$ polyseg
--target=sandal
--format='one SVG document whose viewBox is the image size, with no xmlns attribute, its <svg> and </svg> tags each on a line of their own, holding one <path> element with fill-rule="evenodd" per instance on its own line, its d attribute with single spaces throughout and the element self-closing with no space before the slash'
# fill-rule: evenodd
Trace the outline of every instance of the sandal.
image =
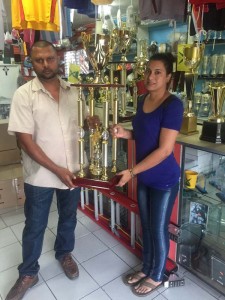
<svg viewBox="0 0 225 300">
<path fill-rule="evenodd" d="M 132 292 L 137 296 L 141 297 L 146 296 L 155 291 L 163 285 L 163 283 L 161 283 L 158 285 L 157 286 L 151 283 L 146 281 L 147 280 L 143 280 L 141 283 L 140 281 L 138 285 L 136 285 L 136 290 L 134 285 L 132 288 Z M 151 288 L 151 290 L 146 292 L 139 292 L 138 293 L 137 288 L 141 287 L 141 286 L 149 288 Z"/>
<path fill-rule="evenodd" d="M 130 286 L 134 286 L 138 284 L 144 279 L 145 279 L 146 276 L 143 277 L 139 275 L 140 273 L 140 271 L 132 273 L 131 273 L 124 276 L 123 279 L 124 284 Z M 128 282 L 132 280 L 137 280 L 134 282 Z"/>
</svg>

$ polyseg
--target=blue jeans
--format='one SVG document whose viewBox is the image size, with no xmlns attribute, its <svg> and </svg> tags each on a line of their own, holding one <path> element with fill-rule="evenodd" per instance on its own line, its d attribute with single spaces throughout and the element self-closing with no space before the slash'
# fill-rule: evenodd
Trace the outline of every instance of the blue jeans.
<svg viewBox="0 0 225 300">
<path fill-rule="evenodd" d="M 80 199 L 80 187 L 72 190 L 68 189 L 64 190 L 60 189 L 40 187 L 30 185 L 25 183 L 24 188 L 26 199 L 24 207 L 24 211 L 26 219 L 22 239 L 22 249 L 23 261 L 18 268 L 20 275 L 33 275 L 37 274 L 40 268 L 38 261 L 42 251 L 43 242 L 45 230 L 47 226 L 49 213 L 53 197 L 54 191 L 56 192 L 58 213 L 59 217 L 57 229 L 57 234 L 54 247 L 56 259 L 60 259 L 64 255 L 73 251 L 75 242 L 75 235 L 74 231 L 76 226 L 77 220 L 76 216 L 78 203 Z"/>
<path fill-rule="evenodd" d="M 139 207 L 143 238 L 143 266 L 142 271 L 145 275 L 149 277 L 155 281 L 162 281 L 164 275 L 167 257 L 169 249 L 169 239 L 168 226 L 173 207 L 179 187 L 178 183 L 173 187 L 166 190 L 161 190 L 149 187 L 139 182 L 138 185 L 138 203 Z"/>
</svg>

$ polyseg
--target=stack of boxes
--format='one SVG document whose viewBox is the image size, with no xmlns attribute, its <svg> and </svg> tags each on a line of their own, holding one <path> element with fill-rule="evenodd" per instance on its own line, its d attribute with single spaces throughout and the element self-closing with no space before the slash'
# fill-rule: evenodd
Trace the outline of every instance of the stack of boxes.
<svg viewBox="0 0 225 300">
<path fill-rule="evenodd" d="M 7 128 L 8 124 L 5 120 L 1 120 L 0 127 L 0 137 L 1 135 L 0 144 L 0 209 L 1 209 L 23 205 L 25 198 L 23 188 L 23 184 L 22 169 L 20 151 L 17 145 L 16 137 L 8 135 Z"/>
</svg>

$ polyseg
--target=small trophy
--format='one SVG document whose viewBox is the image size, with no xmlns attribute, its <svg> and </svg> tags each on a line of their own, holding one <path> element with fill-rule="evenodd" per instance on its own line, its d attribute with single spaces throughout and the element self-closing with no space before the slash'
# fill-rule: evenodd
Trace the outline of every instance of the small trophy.
<svg viewBox="0 0 225 300">
<path fill-rule="evenodd" d="M 217 73 L 217 67 L 219 55 L 217 54 L 215 54 L 211 56 L 210 60 L 211 70 L 210 72 L 211 76 L 216 77 Z"/>
<path fill-rule="evenodd" d="M 208 121 L 203 121 L 202 133 L 200 137 L 201 140 L 203 140 L 215 143 L 220 143 L 225 142 L 225 119 L 224 119 L 222 111 L 225 98 L 225 83 L 214 82 L 216 83 L 211 83 L 209 86 L 211 94 L 212 100 L 212 105 L 211 103 L 212 110 L 212 114 L 208 119 Z"/>
<path fill-rule="evenodd" d="M 194 95 L 195 84 L 197 76 L 197 72 L 196 71 L 200 63 L 201 59 L 203 55 L 204 47 L 204 45 L 194 44 L 193 45 L 189 45 L 183 48 L 183 54 L 184 62 L 185 66 L 189 68 L 190 72 L 185 72 L 185 81 L 187 100 L 187 104 L 186 108 L 184 112 L 182 126 L 180 132 L 187 135 L 198 133 L 197 128 L 197 118 L 192 109 L 193 105 Z"/>
<path fill-rule="evenodd" d="M 202 66 L 202 70 L 201 75 L 205 77 L 208 76 L 209 76 L 209 62 L 210 60 L 208 55 L 206 55 L 203 57 Z"/>
</svg>

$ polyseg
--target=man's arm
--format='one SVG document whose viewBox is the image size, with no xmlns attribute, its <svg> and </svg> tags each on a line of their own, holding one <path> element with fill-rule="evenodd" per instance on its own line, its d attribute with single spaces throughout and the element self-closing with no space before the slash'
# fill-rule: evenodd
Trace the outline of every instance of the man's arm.
<svg viewBox="0 0 225 300">
<path fill-rule="evenodd" d="M 52 172 L 69 188 L 74 188 L 75 186 L 71 180 L 75 178 L 73 173 L 71 173 L 68 169 L 61 167 L 57 165 L 50 159 L 48 157 L 38 145 L 33 141 L 32 136 L 31 134 L 17 132 L 16 134 L 18 141 L 20 147 L 35 161 Z"/>
</svg>

